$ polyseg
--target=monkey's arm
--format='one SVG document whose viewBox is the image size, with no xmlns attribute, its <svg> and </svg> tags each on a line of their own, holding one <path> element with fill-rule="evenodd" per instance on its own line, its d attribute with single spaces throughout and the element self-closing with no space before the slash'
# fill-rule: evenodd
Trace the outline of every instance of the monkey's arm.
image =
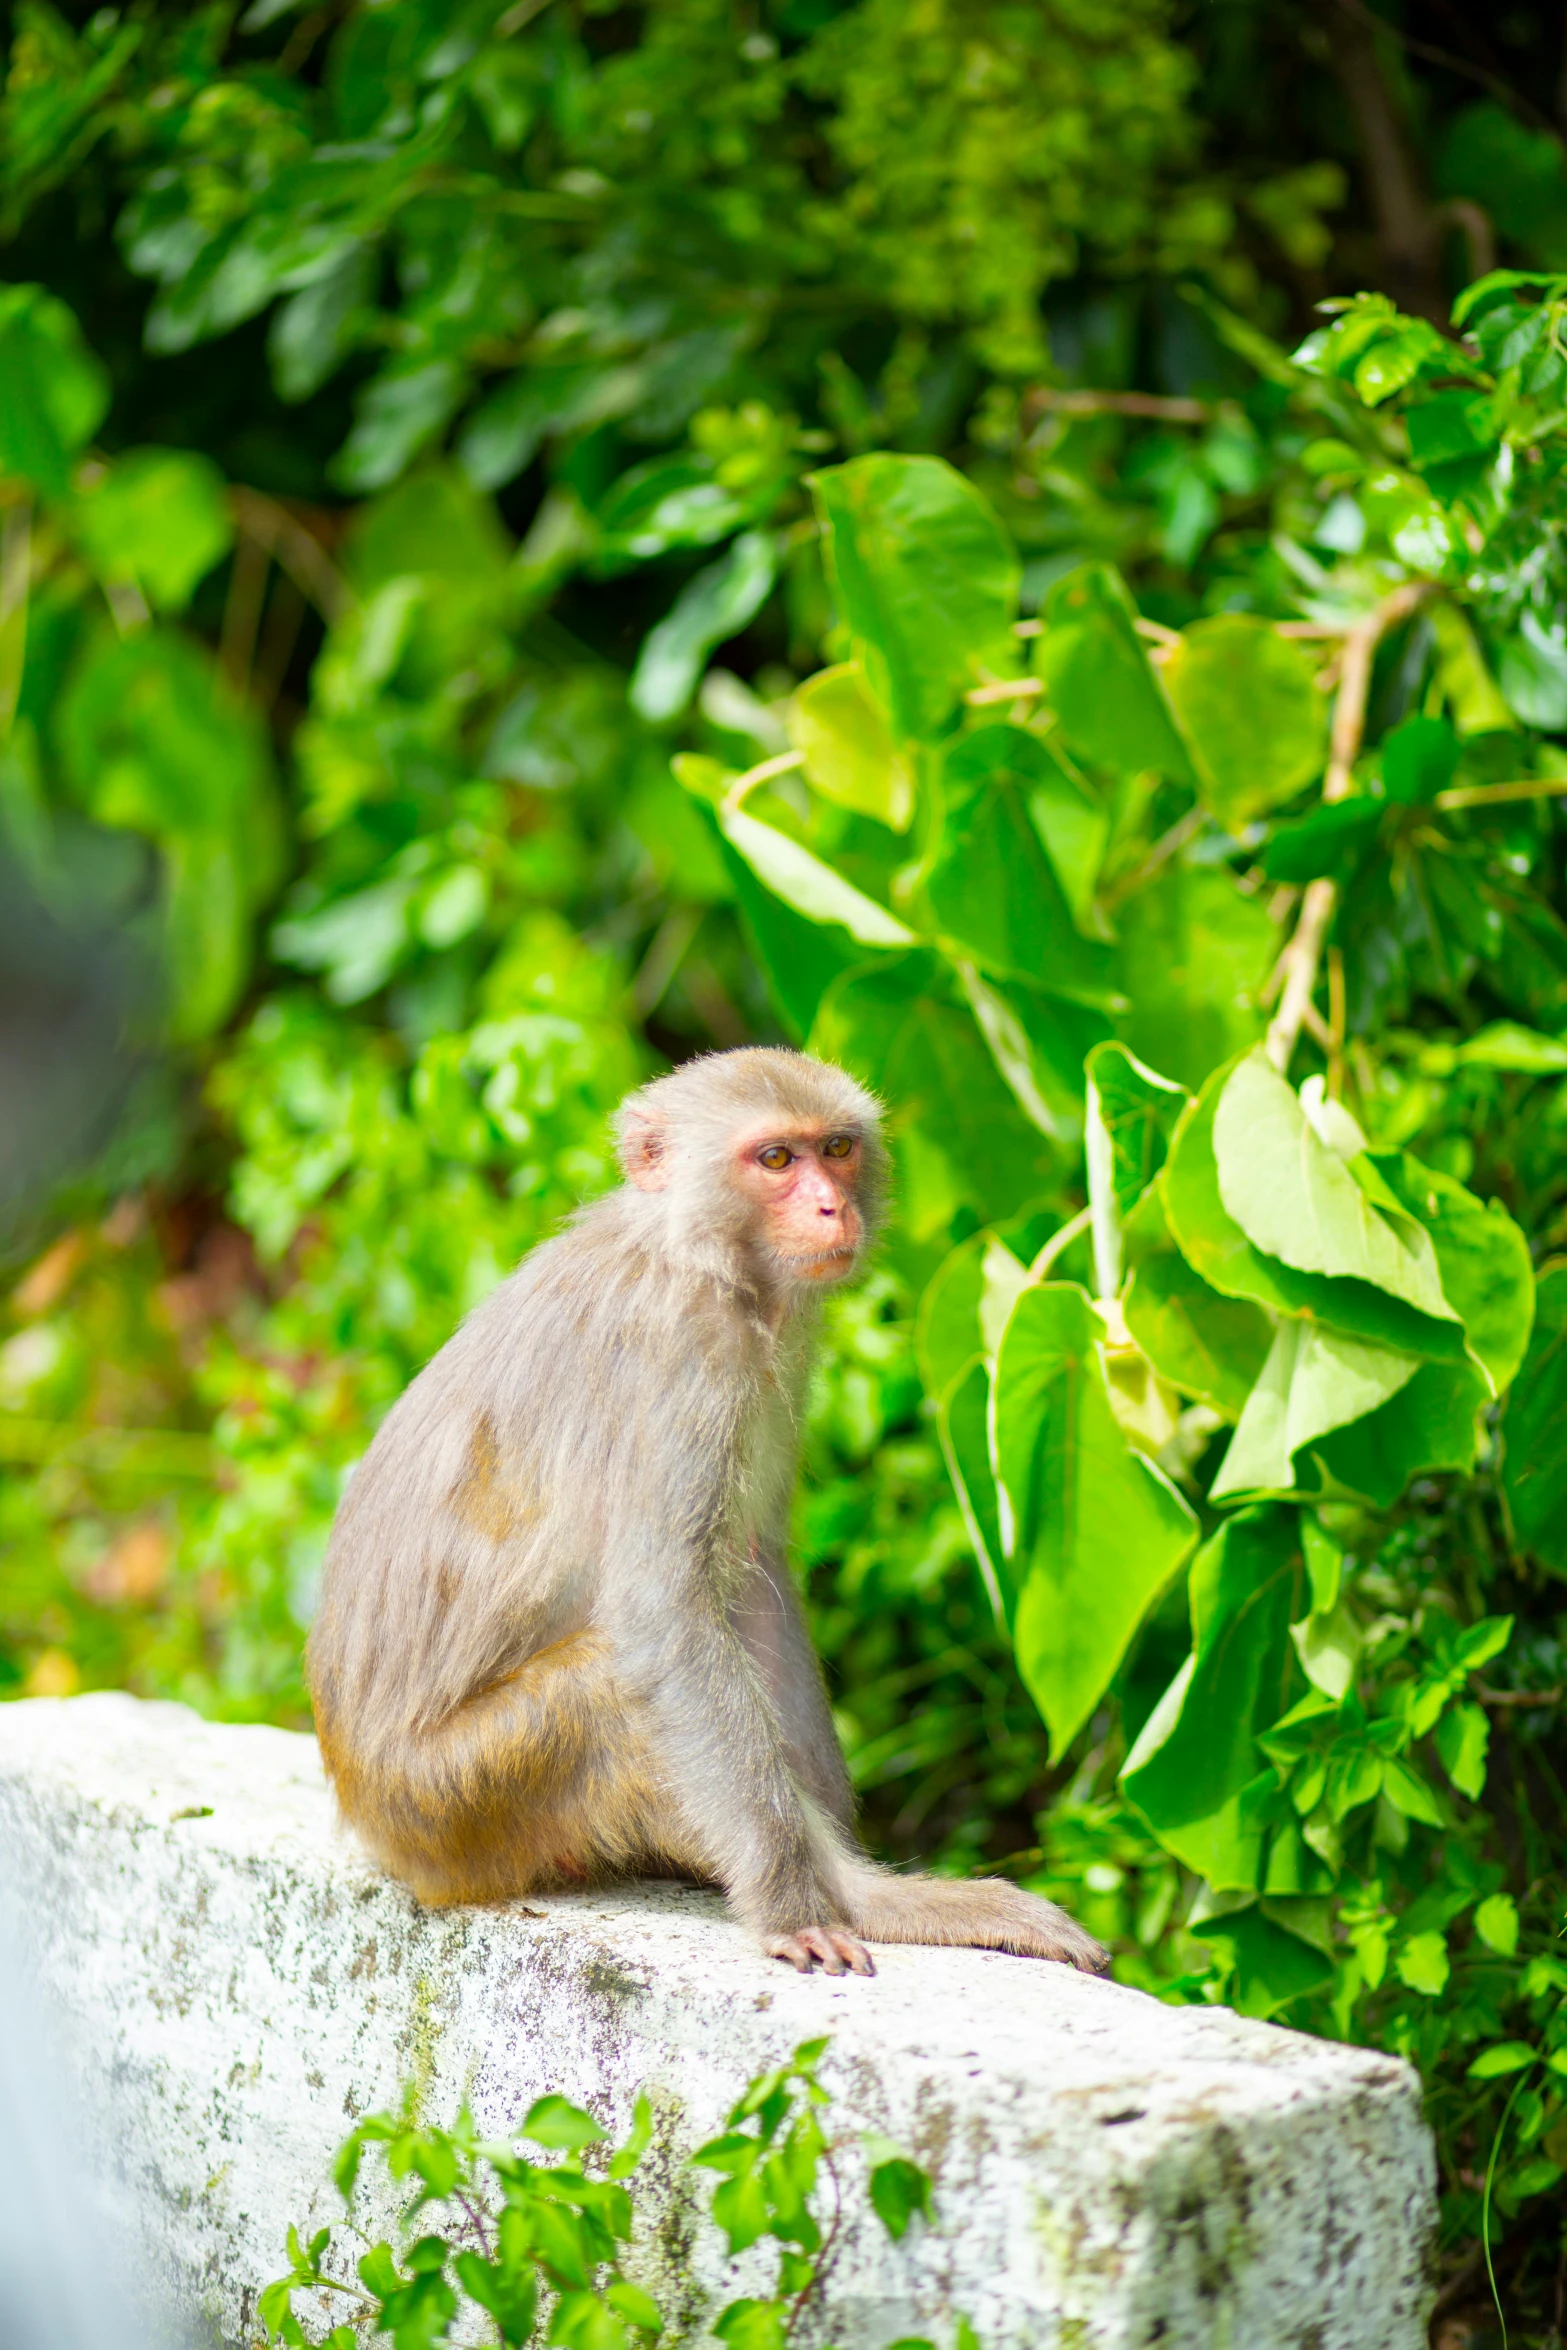
<svg viewBox="0 0 1567 2350">
<path fill-rule="evenodd" d="M 798 1782 L 831 1817 L 852 1831 L 856 1805 L 831 1715 L 821 1667 L 810 1639 L 798 1593 L 782 1555 L 763 1550 L 730 1611 L 733 1628 L 757 1669 L 776 1715 L 788 1764 Z"/>
<path fill-rule="evenodd" d="M 853 1856 L 838 1826 L 791 1772 L 781 1729 L 761 1677 L 717 1596 L 719 1580 L 699 1551 L 671 1539 L 650 1556 L 651 1543 L 620 1583 L 613 1625 L 618 1670 L 639 1702 L 652 1763 L 679 1818 L 675 1845 L 718 1879 L 739 1915 L 779 1954 L 792 1957 L 802 1941 L 836 1973 L 846 1961 L 858 1971 L 871 1972 L 868 1956 L 844 1929 Z"/>
</svg>

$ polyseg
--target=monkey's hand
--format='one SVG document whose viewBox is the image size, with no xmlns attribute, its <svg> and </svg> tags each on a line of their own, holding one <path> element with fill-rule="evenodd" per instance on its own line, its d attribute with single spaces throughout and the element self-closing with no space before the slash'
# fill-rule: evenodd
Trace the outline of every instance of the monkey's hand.
<svg viewBox="0 0 1567 2350">
<path fill-rule="evenodd" d="M 972 1941 L 1018 1954 L 1054 1960 L 1089 1974 L 1103 1974 L 1111 1964 L 1110 1954 L 1058 1905 L 1000 1880 L 985 1879 L 966 1886 L 974 1907 Z"/>
<path fill-rule="evenodd" d="M 785 1960 L 799 1971 L 810 1972 L 818 1963 L 827 1975 L 842 1975 L 847 1970 L 863 1976 L 874 1976 L 875 1968 L 868 1951 L 856 1937 L 842 1929 L 810 1926 L 801 1928 L 796 1934 L 768 1937 L 764 1946 L 768 1955 Z"/>
</svg>

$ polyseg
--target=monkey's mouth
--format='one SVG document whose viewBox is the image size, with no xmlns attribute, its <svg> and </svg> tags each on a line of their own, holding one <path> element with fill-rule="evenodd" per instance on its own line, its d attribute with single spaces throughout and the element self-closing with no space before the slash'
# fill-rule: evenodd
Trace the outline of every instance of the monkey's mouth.
<svg viewBox="0 0 1567 2350">
<path fill-rule="evenodd" d="M 845 1244 L 832 1249 L 797 1253 L 786 1259 L 788 1269 L 798 1278 L 809 1280 L 824 1280 L 851 1270 L 859 1252 L 855 1244 Z"/>
</svg>

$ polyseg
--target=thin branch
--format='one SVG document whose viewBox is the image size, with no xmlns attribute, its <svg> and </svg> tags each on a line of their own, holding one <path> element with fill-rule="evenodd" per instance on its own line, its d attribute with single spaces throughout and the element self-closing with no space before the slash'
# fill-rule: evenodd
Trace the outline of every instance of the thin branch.
<svg viewBox="0 0 1567 2350">
<path fill-rule="evenodd" d="M 229 491 L 229 507 L 238 528 L 256 541 L 285 571 L 330 625 L 340 620 L 358 601 L 347 581 L 314 534 L 276 500 L 239 485 Z"/>
<path fill-rule="evenodd" d="M 1327 1027 L 1328 1091 L 1334 1099 L 1342 1099 L 1344 1087 L 1344 1059 L 1347 1007 L 1343 954 L 1338 946 L 1330 946 L 1327 953 L 1329 1016 Z"/>
<path fill-rule="evenodd" d="M 1030 1283 L 1042 1283 L 1053 1264 L 1075 1240 L 1090 1230 L 1092 1211 L 1089 1204 L 1079 1211 L 1056 1231 L 1043 1245 L 1029 1266 L 1028 1279 Z"/>
<path fill-rule="evenodd" d="M 1138 890 L 1194 837 L 1204 821 L 1205 810 L 1197 803 L 1178 819 L 1153 845 L 1140 862 L 1101 894 L 1101 904 L 1109 912 Z"/>
<path fill-rule="evenodd" d="M 1181 632 L 1139 614 L 1134 618 L 1133 625 L 1136 633 L 1155 644 L 1172 649 L 1182 642 Z"/>
<path fill-rule="evenodd" d="M 1483 1704 L 1497 1709 L 1518 1708 L 1546 1708 L 1559 1704 L 1567 1692 L 1561 1684 L 1542 1691 L 1524 1691 L 1498 1690 L 1479 1682 L 1473 1682 L 1472 1687 Z"/>
<path fill-rule="evenodd" d="M 243 694 L 250 681 L 264 601 L 271 554 L 251 532 L 240 531 L 235 548 L 220 637 L 220 665 L 237 692 Z"/>
<path fill-rule="evenodd" d="M 1567 775 L 1502 782 L 1492 785 L 1453 787 L 1438 793 L 1434 805 L 1441 810 L 1494 806 L 1567 795 Z"/>
<path fill-rule="evenodd" d="M 1110 414 L 1192 424 L 1206 423 L 1218 412 L 1215 404 L 1188 397 L 1169 397 L 1134 391 L 1112 391 L 1034 387 L 1025 395 L 1024 408 L 1039 414 L 1074 416 Z"/>
<path fill-rule="evenodd" d="M 1433 591 L 1430 582 L 1411 582 L 1395 590 L 1355 624 L 1346 637 L 1330 738 L 1330 756 L 1322 794 L 1323 803 L 1331 804 L 1351 795 L 1354 765 L 1362 742 L 1373 662 L 1377 646 L 1385 634 L 1408 618 Z M 1320 877 L 1306 886 L 1294 935 L 1281 958 L 1283 985 L 1279 1008 L 1267 1032 L 1266 1050 L 1275 1068 L 1285 1074 L 1315 988 L 1319 964 L 1335 908 L 1337 892 L 1334 882 Z"/>
<path fill-rule="evenodd" d="M 971 689 L 964 695 L 965 702 L 972 706 L 981 706 L 1036 697 L 1044 691 L 1043 682 L 1035 677 L 1009 681 L 998 681 Z"/>
</svg>

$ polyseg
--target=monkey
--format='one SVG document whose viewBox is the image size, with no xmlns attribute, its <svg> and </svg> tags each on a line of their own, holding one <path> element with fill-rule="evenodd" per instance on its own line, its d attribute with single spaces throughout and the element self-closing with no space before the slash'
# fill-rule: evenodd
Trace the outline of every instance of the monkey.
<svg viewBox="0 0 1567 2350">
<path fill-rule="evenodd" d="M 1101 1970 L 1107 1955 L 1060 1908 L 1007 1882 L 899 1874 L 874 1862 L 857 1841 L 852 1788 L 786 1556 L 787 1530 L 819 1298 L 857 1270 L 881 1218 L 887 1164 L 878 1102 L 842 1070 L 787 1048 L 748 1046 L 695 1059 L 628 1096 L 616 1122 L 623 1186 L 581 1209 L 478 1306 L 393 1405 L 348 1484 L 334 1522 L 307 1665 L 321 1752 L 343 1815 L 378 1862 L 427 1906 L 507 1900 L 622 1877 L 665 1874 L 717 1887 L 768 1953 L 806 1971 L 874 1973 L 867 1942 L 974 1945 Z"/>
</svg>

